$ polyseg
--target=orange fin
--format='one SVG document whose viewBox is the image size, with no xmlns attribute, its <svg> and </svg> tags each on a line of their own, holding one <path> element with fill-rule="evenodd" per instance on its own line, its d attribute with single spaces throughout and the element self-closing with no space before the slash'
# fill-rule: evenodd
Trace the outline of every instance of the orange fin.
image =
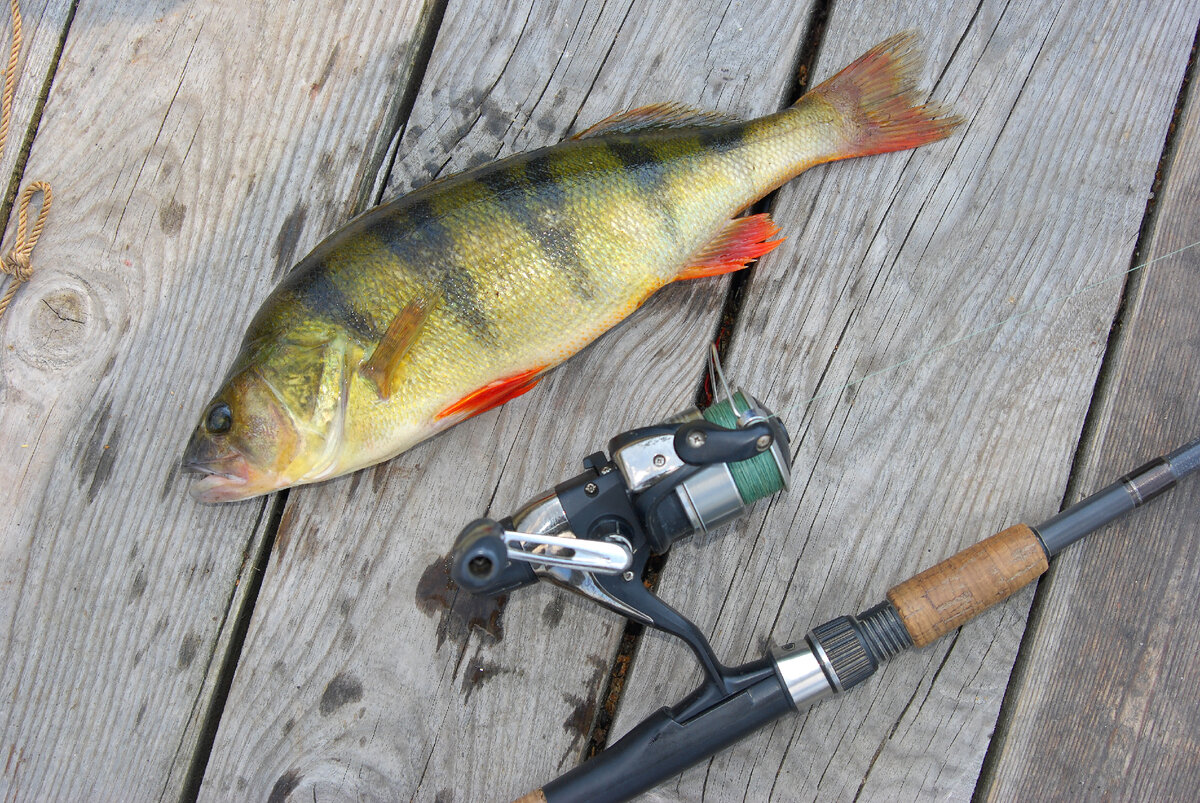
<svg viewBox="0 0 1200 803">
<path fill-rule="evenodd" d="M 908 149 L 945 138 L 962 122 L 963 118 L 937 103 L 920 104 L 915 82 L 921 59 L 917 33 L 908 30 L 882 42 L 796 102 L 798 106 L 811 95 L 820 97 L 833 106 L 840 116 L 846 142 L 834 158 L 845 158 Z"/>
<path fill-rule="evenodd" d="M 464 419 L 475 416 L 518 397 L 533 388 L 540 380 L 540 375 L 546 370 L 545 366 L 536 368 L 502 379 L 494 381 L 473 392 L 442 410 L 435 417 L 435 421 L 465 413 Z"/>
<path fill-rule="evenodd" d="M 767 213 L 762 213 L 732 220 L 697 254 L 692 259 L 692 263 L 681 271 L 676 278 L 682 280 L 714 276 L 742 269 L 751 261 L 760 257 L 781 244 L 783 240 L 767 241 L 781 230 Z"/>
<path fill-rule="evenodd" d="M 391 397 L 393 372 L 414 344 L 432 310 L 432 306 L 424 297 L 418 296 L 407 303 L 394 317 L 385 333 L 369 357 L 359 364 L 358 370 L 360 374 L 374 385 L 381 401 Z"/>
<path fill-rule="evenodd" d="M 580 139 L 615 133 L 629 133 L 654 129 L 722 126 L 742 121 L 738 118 L 721 112 L 699 109 L 675 102 L 668 102 L 644 106 L 615 114 L 574 135 L 571 139 Z"/>
</svg>

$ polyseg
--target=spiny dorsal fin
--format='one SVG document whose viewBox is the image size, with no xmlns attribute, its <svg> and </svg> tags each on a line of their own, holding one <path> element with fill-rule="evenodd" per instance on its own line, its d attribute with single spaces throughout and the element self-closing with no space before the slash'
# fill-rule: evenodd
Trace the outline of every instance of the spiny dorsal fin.
<svg viewBox="0 0 1200 803">
<path fill-rule="evenodd" d="M 573 136 L 572 140 L 616 133 L 628 133 L 655 129 L 722 126 L 740 122 L 739 118 L 722 112 L 699 109 L 675 102 L 668 102 L 644 106 L 612 115 Z"/>
<path fill-rule="evenodd" d="M 373 384 L 381 401 L 390 398 L 393 372 L 414 344 L 433 308 L 433 304 L 421 295 L 411 300 L 395 315 L 384 335 L 369 357 L 359 364 L 359 373 Z"/>
</svg>

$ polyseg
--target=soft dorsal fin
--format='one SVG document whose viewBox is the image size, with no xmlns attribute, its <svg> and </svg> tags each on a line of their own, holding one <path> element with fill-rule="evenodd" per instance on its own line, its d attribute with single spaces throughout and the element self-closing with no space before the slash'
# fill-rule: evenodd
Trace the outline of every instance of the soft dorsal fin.
<svg viewBox="0 0 1200 803">
<path fill-rule="evenodd" d="M 749 263 L 772 250 L 784 241 L 768 239 L 781 231 L 766 212 L 732 220 L 700 251 L 691 257 L 690 264 L 681 271 L 675 279 L 684 280 L 719 275 L 745 268 Z"/>
<path fill-rule="evenodd" d="M 722 112 L 700 109 L 674 102 L 666 102 L 641 107 L 615 114 L 574 135 L 571 139 L 580 139 L 615 133 L 628 133 L 656 129 L 698 127 L 715 127 L 740 122 L 739 118 Z"/>
<path fill-rule="evenodd" d="M 390 397 L 393 372 L 415 342 L 434 307 L 424 296 L 417 296 L 408 302 L 394 317 L 385 333 L 369 357 L 359 364 L 359 373 L 374 384 L 380 399 L 385 400 Z"/>
</svg>

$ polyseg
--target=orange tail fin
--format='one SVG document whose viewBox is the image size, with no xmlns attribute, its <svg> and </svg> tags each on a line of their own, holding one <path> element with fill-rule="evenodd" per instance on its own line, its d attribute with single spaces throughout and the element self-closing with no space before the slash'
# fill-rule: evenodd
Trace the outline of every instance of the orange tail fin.
<svg viewBox="0 0 1200 803">
<path fill-rule="evenodd" d="M 914 80 L 921 61 L 916 33 L 908 31 L 896 35 L 880 43 L 833 77 L 827 80 L 796 102 L 797 107 L 811 96 L 819 97 L 833 106 L 841 118 L 845 143 L 833 158 L 861 156 L 913 148 L 947 137 L 964 120 L 937 103 L 920 104 Z"/>
</svg>

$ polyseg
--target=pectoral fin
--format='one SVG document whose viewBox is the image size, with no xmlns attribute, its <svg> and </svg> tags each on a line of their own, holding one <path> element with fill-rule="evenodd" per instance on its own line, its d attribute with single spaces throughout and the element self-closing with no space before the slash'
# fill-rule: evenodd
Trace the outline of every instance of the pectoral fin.
<svg viewBox="0 0 1200 803">
<path fill-rule="evenodd" d="M 490 383 L 445 408 L 435 416 L 435 420 L 441 420 L 456 415 L 465 413 L 464 419 L 475 416 L 513 399 L 532 389 L 540 379 L 540 375 L 545 371 L 545 367 L 539 367 L 502 379 Z"/>
<path fill-rule="evenodd" d="M 693 257 L 690 265 L 682 270 L 676 278 L 682 280 L 714 276 L 742 269 L 751 261 L 760 257 L 781 244 L 783 240 L 767 241 L 780 230 L 768 214 L 763 213 L 733 220 L 697 254 Z"/>
<path fill-rule="evenodd" d="M 424 326 L 433 306 L 421 295 L 411 300 L 395 315 L 384 335 L 369 357 L 360 363 L 358 370 L 360 374 L 374 385 L 381 400 L 390 399 L 394 371 L 411 348 Z"/>
</svg>

